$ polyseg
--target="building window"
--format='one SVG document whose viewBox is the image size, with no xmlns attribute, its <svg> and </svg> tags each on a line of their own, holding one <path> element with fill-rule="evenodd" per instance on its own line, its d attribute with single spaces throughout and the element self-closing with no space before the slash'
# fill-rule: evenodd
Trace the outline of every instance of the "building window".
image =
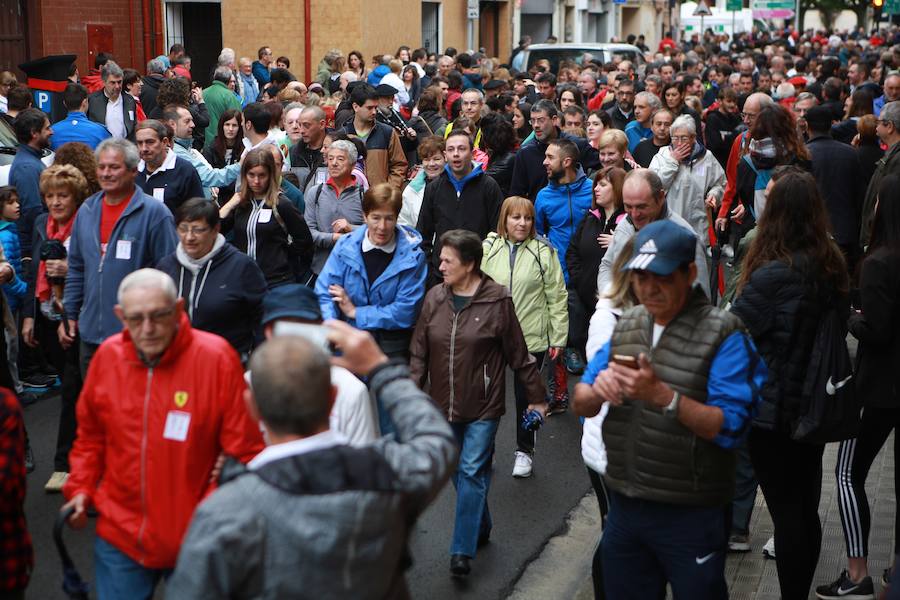
<svg viewBox="0 0 900 600">
<path fill-rule="evenodd" d="M 427 52 L 440 52 L 440 3 L 436 2 L 422 2 L 422 36 L 423 46 Z"/>
</svg>

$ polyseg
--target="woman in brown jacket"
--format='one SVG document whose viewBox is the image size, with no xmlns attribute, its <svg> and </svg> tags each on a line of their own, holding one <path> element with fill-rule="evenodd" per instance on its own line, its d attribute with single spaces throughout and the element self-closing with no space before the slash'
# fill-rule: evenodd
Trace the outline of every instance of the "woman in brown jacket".
<svg viewBox="0 0 900 600">
<path fill-rule="evenodd" d="M 455 576 L 467 576 L 477 547 L 488 541 L 492 524 L 487 502 L 495 437 L 500 418 L 505 412 L 505 367 L 509 365 L 524 384 L 531 403 L 528 408 L 545 413 L 545 391 L 534 359 L 528 351 L 508 290 L 481 272 L 482 247 L 480 238 L 473 232 L 452 229 L 441 236 L 440 270 L 444 283 L 428 291 L 411 343 L 411 368 L 413 378 L 421 388 L 429 378 L 431 395 L 447 416 L 460 448 L 459 464 L 452 478 L 457 494 L 455 523 L 451 552 L 451 573 Z"/>
</svg>

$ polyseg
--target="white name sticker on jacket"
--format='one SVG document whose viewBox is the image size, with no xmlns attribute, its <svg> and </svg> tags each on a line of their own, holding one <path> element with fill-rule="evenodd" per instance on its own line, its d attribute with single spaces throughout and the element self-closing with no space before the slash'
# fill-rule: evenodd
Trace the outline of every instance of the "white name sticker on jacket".
<svg viewBox="0 0 900 600">
<path fill-rule="evenodd" d="M 132 122 L 134 119 L 134 111 L 128 111 L 129 115 L 129 118 Z"/>
<path fill-rule="evenodd" d="M 267 223 L 271 221 L 272 215 L 272 209 L 261 209 L 259 213 L 258 222 L 261 223 Z"/>
<path fill-rule="evenodd" d="M 316 173 L 316 179 L 315 183 L 318 184 L 323 184 L 326 182 L 327 178 L 327 171 L 326 171 L 319 169 Z"/>
<path fill-rule="evenodd" d="M 164 201 L 165 188 L 154 188 L 153 191 L 153 197 L 157 200 L 161 202 L 165 202 Z"/>
<path fill-rule="evenodd" d="M 132 242 L 129 240 L 118 240 L 116 246 L 116 259 L 131 260 L 131 246 Z"/>
<path fill-rule="evenodd" d="M 191 413 L 173 410 L 168 412 L 163 435 L 165 439 L 182 442 L 186 441 L 191 419 Z"/>
</svg>

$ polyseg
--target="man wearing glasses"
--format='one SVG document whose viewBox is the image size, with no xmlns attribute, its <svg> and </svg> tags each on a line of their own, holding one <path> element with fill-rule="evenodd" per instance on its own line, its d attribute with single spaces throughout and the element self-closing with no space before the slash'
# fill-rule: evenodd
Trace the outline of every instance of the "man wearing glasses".
<svg viewBox="0 0 900 600">
<path fill-rule="evenodd" d="M 735 138 L 727 161 L 726 170 L 727 183 L 715 223 L 716 231 L 724 230 L 729 218 L 741 223 L 744 216 L 744 207 L 742 203 L 738 203 L 734 209 L 731 208 L 736 192 L 737 170 L 738 163 L 746 152 L 746 147 L 749 142 L 747 131 L 745 131 Z M 775 101 L 768 95 L 763 93 L 752 93 L 745 101 L 741 114 L 741 118 L 748 131 L 751 127 L 763 107 L 774 105 Z"/>
<path fill-rule="evenodd" d="M 118 138 L 109 138 L 98 146 L 96 153 L 98 163 L 97 175 L 102 190 L 88 198 L 82 206 L 71 234 L 68 261 L 69 268 L 66 280 L 64 310 L 69 332 L 60 339 L 64 347 L 72 343 L 76 331 L 80 332 L 80 360 L 83 377 L 96 350 L 105 339 L 120 332 L 121 324 L 113 311 L 117 303 L 116 291 L 124 278 L 137 269 L 154 266 L 161 259 L 174 251 L 177 241 L 172 214 L 163 203 L 144 193 L 135 183 L 139 158 L 137 147 L 132 142 Z"/>
<path fill-rule="evenodd" d="M 77 405 L 78 433 L 70 455 L 71 472 L 63 491 L 67 501 L 62 510 L 74 509 L 68 521 L 75 528 L 85 527 L 90 505 L 98 510 L 95 546 L 95 575 L 99 598 L 150 598 L 159 580 L 174 568 L 180 545 L 198 503 L 212 490 L 217 475 L 220 454 L 248 463 L 265 446 L 257 421 L 249 415 L 243 400 L 245 385 L 238 355 L 220 336 L 193 329 L 184 309 L 185 300 L 178 298 L 174 281 L 166 274 L 153 269 L 138 269 L 111 288 L 119 298 L 112 310 L 126 330 L 108 338 L 97 351 Z"/>
<path fill-rule="evenodd" d="M 881 141 L 887 148 L 883 158 L 876 163 L 876 168 L 869 182 L 863 205 L 860 235 L 860 244 L 863 249 L 868 245 L 878 190 L 882 179 L 889 174 L 900 175 L 900 101 L 896 101 L 885 104 L 876 123 L 876 133 Z"/>
</svg>

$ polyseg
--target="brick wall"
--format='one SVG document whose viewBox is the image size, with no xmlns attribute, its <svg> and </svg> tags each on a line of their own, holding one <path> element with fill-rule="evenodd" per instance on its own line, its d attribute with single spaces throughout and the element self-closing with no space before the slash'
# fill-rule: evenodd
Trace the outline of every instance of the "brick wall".
<svg viewBox="0 0 900 600">
<path fill-rule="evenodd" d="M 311 0 L 311 79 L 315 77 L 318 64 L 329 49 L 338 47 L 345 55 L 352 50 L 359 50 L 369 63 L 372 56 L 386 53 L 393 54 L 399 46 L 406 45 L 415 48 L 421 45 L 421 2 L 417 0 Z M 238 57 L 246 56 L 255 61 L 259 46 L 267 45 L 271 47 L 275 56 L 284 55 L 291 59 L 292 71 L 299 79 L 306 79 L 304 72 L 304 41 L 303 0 L 267 0 L 264 12 L 256 1 L 249 0 L 222 0 L 223 44 L 234 49 Z M 443 45 L 464 49 L 466 44 L 466 0 L 443 0 Z M 509 55 L 509 9 L 504 5 L 501 9 L 500 40 L 501 57 Z"/>
<path fill-rule="evenodd" d="M 78 54 L 77 64 L 81 73 L 86 74 L 93 65 L 88 65 L 88 44 L 86 24 L 107 24 L 113 27 L 112 52 L 120 66 L 136 68 L 143 73 L 147 60 L 143 55 L 143 27 L 140 0 L 37 0 L 29 3 L 30 30 L 36 34 L 31 37 L 31 56 L 35 58 L 51 54 Z M 133 30 L 135 55 L 132 57 L 130 36 Z M 131 3 L 134 21 L 130 22 L 129 3 Z"/>
</svg>

